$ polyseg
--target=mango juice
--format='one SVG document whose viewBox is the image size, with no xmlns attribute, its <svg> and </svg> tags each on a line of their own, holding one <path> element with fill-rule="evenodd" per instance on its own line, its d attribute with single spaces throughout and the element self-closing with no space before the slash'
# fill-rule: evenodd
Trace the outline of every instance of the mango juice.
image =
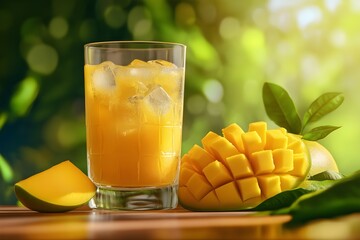
<svg viewBox="0 0 360 240">
<path fill-rule="evenodd" d="M 163 60 L 155 60 L 146 62 L 139 60 L 135 60 L 126 66 L 117 65 L 109 61 L 96 65 L 85 65 L 85 93 L 87 148 L 88 173 L 93 182 L 99 186 L 120 187 L 132 187 L 165 186 L 176 182 L 180 162 L 183 106 L 184 69 L 177 67 L 173 64 Z"/>
</svg>

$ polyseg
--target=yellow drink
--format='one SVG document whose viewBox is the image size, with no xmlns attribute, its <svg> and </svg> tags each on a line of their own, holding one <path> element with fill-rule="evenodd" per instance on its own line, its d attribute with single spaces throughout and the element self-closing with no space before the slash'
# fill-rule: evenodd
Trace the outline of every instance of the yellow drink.
<svg viewBox="0 0 360 240">
<path fill-rule="evenodd" d="M 93 182 L 99 186 L 107 186 L 123 188 L 136 187 L 164 186 L 176 183 L 180 159 L 182 126 L 183 86 L 184 68 L 178 68 L 173 64 L 164 60 L 144 61 L 134 60 L 127 66 L 116 65 L 109 61 L 104 62 L 98 65 L 85 65 L 85 93 L 88 167 L 89 175 Z"/>
</svg>

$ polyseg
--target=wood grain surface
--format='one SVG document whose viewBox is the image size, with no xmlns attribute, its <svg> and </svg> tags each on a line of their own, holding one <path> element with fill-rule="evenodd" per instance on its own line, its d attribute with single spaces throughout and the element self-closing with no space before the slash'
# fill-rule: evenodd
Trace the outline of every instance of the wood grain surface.
<svg viewBox="0 0 360 240">
<path fill-rule="evenodd" d="M 340 237 L 340 239 L 357 239 L 360 235 L 360 214 L 355 214 L 335 219 L 315 221 L 305 225 L 294 228 L 286 228 L 286 223 L 290 221 L 291 217 L 287 215 L 279 216 L 257 216 L 252 213 L 244 212 L 192 212 L 179 208 L 173 210 L 151 211 L 118 211 L 94 210 L 84 207 L 65 213 L 38 213 L 21 207 L 9 206 L 0 206 L 0 239 L 290 239 L 332 239 L 332 237 Z"/>
</svg>

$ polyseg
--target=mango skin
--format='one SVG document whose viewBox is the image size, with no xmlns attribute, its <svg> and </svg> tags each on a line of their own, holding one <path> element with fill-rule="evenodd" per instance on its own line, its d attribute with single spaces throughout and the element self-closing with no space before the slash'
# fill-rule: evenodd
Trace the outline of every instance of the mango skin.
<svg viewBox="0 0 360 240">
<path fill-rule="evenodd" d="M 179 202 L 184 208 L 194 211 L 230 211 L 247 209 L 255 207 L 263 201 L 283 191 L 295 188 L 305 180 L 308 175 L 311 165 L 310 156 L 307 149 L 300 136 L 290 134 L 283 128 L 268 130 L 265 122 L 255 122 L 248 125 L 249 129 L 246 133 L 236 124 L 232 124 L 223 129 L 223 137 L 210 131 L 202 140 L 203 147 L 196 145 L 187 153 L 182 158 L 179 181 Z M 223 171 L 222 174 L 215 171 Z"/>
<path fill-rule="evenodd" d="M 84 205 L 84 203 L 80 203 L 76 205 L 64 206 L 50 203 L 37 198 L 30 193 L 28 192 L 24 189 L 16 185 L 15 185 L 14 189 L 17 197 L 20 202 L 26 207 L 34 211 L 45 213 L 58 213 L 67 212 L 75 209 L 83 205 Z M 93 193 L 91 196 L 86 202 L 90 200 L 93 196 Z"/>
<path fill-rule="evenodd" d="M 19 201 L 26 207 L 34 211 L 48 213 L 54 213 L 70 211 L 83 205 L 89 201 L 94 196 L 96 191 L 96 187 L 84 173 L 69 161 L 64 161 L 44 171 L 34 175 L 24 180 L 17 182 L 14 187 L 15 194 Z"/>
</svg>

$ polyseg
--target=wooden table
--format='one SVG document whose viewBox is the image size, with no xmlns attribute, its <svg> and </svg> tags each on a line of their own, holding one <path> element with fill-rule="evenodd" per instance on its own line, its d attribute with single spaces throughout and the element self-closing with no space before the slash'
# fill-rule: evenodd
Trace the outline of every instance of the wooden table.
<svg viewBox="0 0 360 240">
<path fill-rule="evenodd" d="M 292 218 L 288 216 L 254 216 L 250 213 L 240 212 L 192 212 L 179 208 L 174 210 L 154 211 L 137 211 L 133 212 L 119 211 L 90 210 L 86 206 L 70 212 L 53 214 L 47 213 L 37 213 L 24 208 L 12 206 L 0 206 L 0 239 L 130 239 L 248 239 L 356 239 L 360 239 L 360 213 L 353 214 L 333 219 L 313 221 L 307 224 L 290 229 L 286 224 Z"/>
</svg>

